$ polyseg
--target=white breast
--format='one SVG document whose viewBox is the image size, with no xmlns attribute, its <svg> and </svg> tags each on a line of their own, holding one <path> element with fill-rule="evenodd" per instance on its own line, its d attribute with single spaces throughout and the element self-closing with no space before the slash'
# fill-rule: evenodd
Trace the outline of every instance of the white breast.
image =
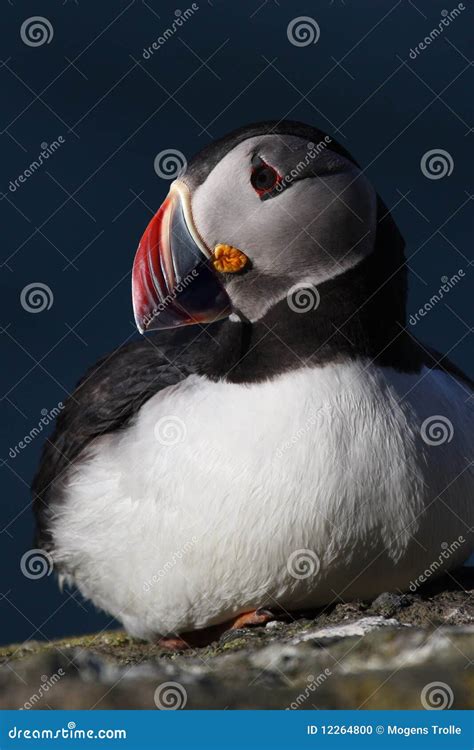
<svg viewBox="0 0 474 750">
<path fill-rule="evenodd" d="M 474 522 L 472 451 L 473 406 L 463 384 L 440 372 L 425 370 L 417 376 L 348 363 L 292 372 L 265 383 L 246 386 L 212 382 L 196 375 L 161 392 L 146 403 L 129 429 L 95 440 L 89 453 L 68 476 L 65 501 L 60 505 L 53 526 L 57 560 L 63 562 L 84 595 L 121 620 L 134 635 L 144 637 L 199 628 L 225 620 L 238 613 L 266 605 L 297 609 L 324 604 L 336 598 L 371 597 L 384 590 L 406 589 L 441 555 L 438 571 L 461 563 L 473 548 L 469 529 Z M 427 419 L 440 416 L 449 433 L 434 438 Z M 452 543 L 460 537 L 465 539 L 452 551 Z"/>
</svg>

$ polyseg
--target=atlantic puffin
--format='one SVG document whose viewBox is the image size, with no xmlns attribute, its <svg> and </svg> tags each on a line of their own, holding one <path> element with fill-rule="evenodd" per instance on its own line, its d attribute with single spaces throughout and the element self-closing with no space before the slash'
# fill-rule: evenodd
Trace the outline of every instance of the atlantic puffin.
<svg viewBox="0 0 474 750">
<path fill-rule="evenodd" d="M 276 613 L 315 609 L 339 600 L 370 599 L 384 591 L 407 591 L 437 559 L 436 575 L 464 563 L 472 549 L 474 520 L 472 442 L 474 422 L 473 382 L 449 360 L 419 342 L 406 326 L 407 274 L 402 237 L 391 215 L 353 157 L 330 136 L 315 127 L 292 121 L 265 122 L 243 127 L 204 148 L 171 185 L 170 192 L 143 234 L 132 269 L 132 299 L 137 328 L 146 335 L 108 355 L 87 372 L 59 415 L 53 436 L 46 444 L 33 487 L 38 545 L 51 557 L 60 578 L 76 586 L 87 599 L 119 620 L 131 635 L 174 647 L 207 642 L 228 628 L 268 622 Z"/>
</svg>

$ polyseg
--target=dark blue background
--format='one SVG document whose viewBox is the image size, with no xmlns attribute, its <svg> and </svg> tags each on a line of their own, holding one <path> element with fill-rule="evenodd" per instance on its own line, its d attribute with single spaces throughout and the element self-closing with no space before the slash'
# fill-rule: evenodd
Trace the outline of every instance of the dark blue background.
<svg viewBox="0 0 474 750">
<path fill-rule="evenodd" d="M 406 0 L 291 2 L 226 2 L 199 0 L 199 10 L 147 61 L 141 54 L 172 23 L 177 5 L 156 0 L 105 2 L 51 0 L 44 3 L 2 2 L 0 163 L 1 167 L 1 322 L 2 328 L 1 409 L 0 604 L 1 642 L 53 637 L 95 630 L 114 623 L 75 596 L 60 594 L 52 576 L 34 582 L 20 573 L 20 556 L 31 547 L 33 524 L 29 504 L 29 485 L 41 451 L 41 436 L 13 459 L 8 452 L 40 421 L 42 409 L 50 410 L 66 397 L 85 368 L 110 349 L 136 336 L 130 300 L 130 268 L 140 234 L 169 187 L 152 167 L 158 151 L 176 148 L 189 157 L 212 139 L 242 124 L 261 119 L 289 117 L 315 123 L 337 137 L 355 155 L 389 206 L 406 237 L 411 277 L 409 312 L 413 312 L 440 288 L 440 277 L 463 269 L 467 276 L 414 329 L 422 340 L 446 352 L 469 373 L 474 376 L 472 345 L 472 271 L 469 240 L 471 111 L 468 28 L 473 25 L 470 7 L 415 61 L 408 52 L 438 24 L 446 0 Z M 289 43 L 286 32 L 290 19 L 305 14 L 317 19 L 322 33 L 317 44 L 299 48 Z M 55 30 L 50 44 L 27 47 L 18 35 L 23 20 L 34 15 L 46 15 Z M 421 155 L 434 148 L 446 149 L 455 161 L 452 176 L 429 181 L 420 171 Z M 20 304 L 20 293 L 27 284 L 39 281 L 49 285 L 54 295 L 53 307 L 37 315 L 26 312 Z M 65 144 L 13 194 L 7 186 L 38 156 L 42 142 L 50 143 L 62 134 Z"/>
</svg>

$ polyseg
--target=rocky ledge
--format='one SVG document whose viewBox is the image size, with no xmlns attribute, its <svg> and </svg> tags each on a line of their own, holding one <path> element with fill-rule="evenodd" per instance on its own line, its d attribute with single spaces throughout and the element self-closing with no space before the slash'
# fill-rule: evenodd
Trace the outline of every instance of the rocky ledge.
<svg viewBox="0 0 474 750">
<path fill-rule="evenodd" d="M 273 621 L 265 626 L 228 632 L 211 646 L 172 654 L 155 645 L 133 640 L 120 630 L 53 642 L 29 642 L 0 649 L 0 708 L 69 709 L 152 708 L 221 709 L 337 709 L 474 708 L 474 570 L 465 568 L 414 594 L 382 594 L 372 602 L 340 603 L 320 613 L 304 613 L 289 622 Z"/>
</svg>

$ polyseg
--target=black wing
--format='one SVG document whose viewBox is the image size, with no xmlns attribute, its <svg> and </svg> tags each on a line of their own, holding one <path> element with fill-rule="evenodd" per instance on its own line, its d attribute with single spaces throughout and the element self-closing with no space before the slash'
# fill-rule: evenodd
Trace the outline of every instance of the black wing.
<svg viewBox="0 0 474 750">
<path fill-rule="evenodd" d="M 123 428 L 146 401 L 159 391 L 183 380 L 198 368 L 197 359 L 190 356 L 181 356 L 191 346 L 200 333 L 194 328 L 160 335 L 158 339 L 147 337 L 120 348 L 96 363 L 81 379 L 58 417 L 53 434 L 45 443 L 38 471 L 33 481 L 33 508 L 37 523 L 36 545 L 47 549 L 51 547 L 51 539 L 48 527 L 52 504 L 57 501 L 57 482 L 82 451 L 98 436 Z"/>
<path fill-rule="evenodd" d="M 474 389 L 474 381 L 462 370 L 450 360 L 447 356 L 442 354 L 433 348 L 427 346 L 423 346 L 424 362 L 427 367 L 431 369 L 439 369 L 448 374 L 455 377 L 460 380 L 464 381 L 471 389 Z"/>
</svg>

